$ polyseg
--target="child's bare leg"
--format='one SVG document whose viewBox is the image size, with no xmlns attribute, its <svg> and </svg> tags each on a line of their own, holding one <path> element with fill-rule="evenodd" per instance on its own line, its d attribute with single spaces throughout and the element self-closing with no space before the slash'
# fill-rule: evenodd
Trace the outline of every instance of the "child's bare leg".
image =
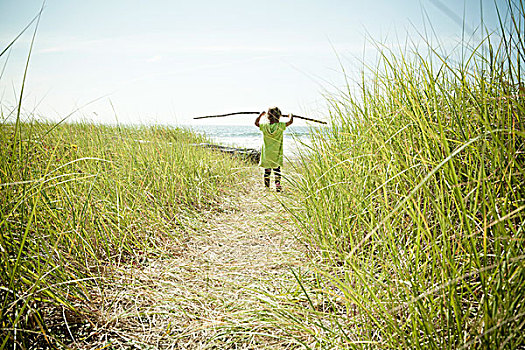
<svg viewBox="0 0 525 350">
<path fill-rule="evenodd" d="M 281 190 L 281 172 L 280 167 L 278 167 L 274 169 L 273 168 L 274 172 L 275 180 L 276 189 L 279 193 Z"/>
<path fill-rule="evenodd" d="M 264 169 L 264 183 L 265 187 L 269 188 L 270 186 L 270 180 L 271 168 L 266 168 L 268 169 Z"/>
</svg>

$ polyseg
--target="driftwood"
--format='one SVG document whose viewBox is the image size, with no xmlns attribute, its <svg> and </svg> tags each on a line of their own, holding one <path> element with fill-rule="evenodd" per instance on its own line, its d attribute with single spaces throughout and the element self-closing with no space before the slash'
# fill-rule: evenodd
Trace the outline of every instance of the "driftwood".
<svg viewBox="0 0 525 350">
<path fill-rule="evenodd" d="M 224 117 L 233 115 L 246 114 L 259 114 L 262 112 L 236 112 L 232 113 L 218 115 L 214 115 L 206 116 L 195 117 L 192 119 L 204 119 L 209 118 Z"/>
<path fill-rule="evenodd" d="M 208 148 L 240 157 L 249 161 L 253 163 L 258 163 L 260 159 L 260 151 L 255 149 L 245 148 L 237 148 L 211 144 L 207 143 L 201 143 L 197 144 L 193 144 L 193 146 L 200 147 Z"/>
<path fill-rule="evenodd" d="M 259 114 L 262 112 L 234 112 L 236 113 L 232 113 L 217 115 L 213 115 L 207 116 L 195 117 L 192 119 L 200 119 L 211 118 L 224 117 L 233 115 L 246 114 Z M 293 115 L 294 118 L 302 119 L 305 120 L 319 123 L 323 124 L 327 124 L 327 122 L 309 118 L 296 115 Z"/>
</svg>

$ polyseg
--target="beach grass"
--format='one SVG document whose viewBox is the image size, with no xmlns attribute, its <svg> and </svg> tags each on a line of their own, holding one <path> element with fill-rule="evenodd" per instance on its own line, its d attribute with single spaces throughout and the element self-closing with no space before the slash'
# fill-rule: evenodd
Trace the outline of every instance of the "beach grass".
<svg viewBox="0 0 525 350">
<path fill-rule="evenodd" d="M 251 293 L 245 303 L 226 298 L 225 286 L 218 282 L 215 303 L 222 303 L 222 308 L 204 308 L 202 285 L 219 276 L 193 274 L 204 266 L 191 266 L 208 252 L 232 253 L 228 246 L 219 245 L 214 235 L 199 237 L 206 245 L 193 251 L 186 277 L 175 275 L 181 268 L 174 259 L 164 266 L 161 257 L 176 256 L 183 247 L 184 234 L 202 229 L 202 212 L 222 210 L 221 199 L 238 196 L 248 182 L 242 181 L 247 165 L 240 160 L 191 145 L 205 140 L 188 130 L 158 126 L 97 125 L 89 122 L 66 124 L 24 120 L 21 103 L 14 109 L 15 122 L 6 122 L 14 114 L 1 109 L 0 140 L 0 330 L 0 348 L 63 347 L 79 344 L 112 344 L 107 329 L 100 321 L 114 322 L 114 329 L 136 324 L 159 330 L 154 318 L 163 312 L 168 324 L 156 337 L 168 337 L 166 348 L 178 338 L 197 336 L 200 325 L 190 334 L 171 332 L 169 319 L 176 310 L 196 323 L 207 319 L 202 313 L 218 310 L 214 319 L 207 320 L 211 339 L 194 339 L 199 346 L 265 346 L 253 340 L 270 338 L 282 347 L 316 349 L 375 348 L 451 349 L 472 348 L 523 348 L 525 320 L 524 223 L 525 112 L 523 74 L 525 15 L 523 1 L 509 1 L 499 32 L 489 33 L 476 45 L 461 43 L 461 53 L 443 53 L 443 48 L 428 47 L 396 52 L 380 46 L 380 62 L 365 72 L 357 90 L 350 88 L 327 96 L 332 122 L 331 128 L 312 131 L 312 139 L 293 160 L 294 171 L 285 171 L 286 189 L 268 204 L 280 200 L 297 227 L 286 234 L 296 236 L 307 256 L 295 256 L 287 266 L 291 273 L 230 288 Z M 261 206 L 259 216 L 249 211 L 237 213 L 244 230 L 264 231 L 265 217 Z M 236 247 L 235 235 L 217 223 L 209 231 Z M 103 314 L 112 297 L 122 306 L 122 317 Z M 171 296 L 174 280 L 189 289 L 180 296 Z M 122 340 L 126 345 L 153 346 L 149 339 L 142 342 L 129 338 Z M 137 270 L 151 271 L 147 283 L 141 282 Z M 139 303 L 131 293 L 143 290 Z M 114 281 L 113 291 L 104 290 Z M 247 257 L 251 251 L 237 250 Z"/>
<path fill-rule="evenodd" d="M 311 268 L 293 271 L 298 287 L 286 296 L 265 295 L 269 307 L 260 313 L 264 319 L 270 319 L 307 348 L 382 348 L 447 349 L 474 348 L 515 349 L 523 346 L 525 319 L 525 244 L 525 90 L 523 78 L 525 8 L 521 2 L 509 2 L 508 9 L 501 9 L 501 31 L 486 35 L 478 45 L 460 44 L 461 52 L 442 53 L 443 48 L 428 47 L 396 51 L 377 44 L 380 54 L 379 64 L 365 71 L 357 88 L 327 95 L 333 122 L 331 130 L 314 133 L 311 149 L 301 156 L 296 176 L 290 179 L 301 195 L 295 210 L 291 210 L 301 231 L 300 239 L 310 250 Z"/>
<path fill-rule="evenodd" d="M 15 123 L 3 123 L 0 127 L 0 191 L 1 273 L 0 348 L 17 345 L 25 348 L 34 343 L 46 345 L 71 341 L 70 333 L 78 337 L 89 334 L 90 322 L 95 322 L 97 317 L 96 303 L 112 270 L 121 266 L 139 265 L 149 257 L 167 254 L 179 248 L 180 234 L 190 230 L 199 213 L 219 207 L 221 198 L 239 190 L 236 179 L 247 165 L 243 161 L 191 145 L 205 140 L 190 131 L 176 128 L 156 126 L 111 126 L 88 123 L 58 124 L 31 121 Z"/>
</svg>

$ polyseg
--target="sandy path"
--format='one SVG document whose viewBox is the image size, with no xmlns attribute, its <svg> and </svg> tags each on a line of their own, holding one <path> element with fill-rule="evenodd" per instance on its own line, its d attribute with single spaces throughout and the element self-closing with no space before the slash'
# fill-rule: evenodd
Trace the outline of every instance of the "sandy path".
<svg viewBox="0 0 525 350">
<path fill-rule="evenodd" d="M 231 197 L 221 211 L 204 214 L 194 232 L 185 236 L 182 247 L 176 256 L 150 261 L 140 268 L 120 271 L 113 293 L 105 298 L 100 313 L 109 332 L 98 333 L 96 343 L 106 345 L 111 342 L 116 346 L 143 348 L 196 349 L 207 348 L 263 349 L 290 348 L 294 346 L 279 338 L 281 332 L 254 315 L 267 307 L 261 290 L 274 294 L 285 288 L 295 288 L 290 268 L 301 264 L 300 260 L 304 255 L 293 238 L 294 229 L 289 214 L 283 210 L 280 201 L 287 201 L 287 190 L 281 194 L 263 189 L 259 172 L 253 170 L 247 179 L 246 192 Z"/>
</svg>

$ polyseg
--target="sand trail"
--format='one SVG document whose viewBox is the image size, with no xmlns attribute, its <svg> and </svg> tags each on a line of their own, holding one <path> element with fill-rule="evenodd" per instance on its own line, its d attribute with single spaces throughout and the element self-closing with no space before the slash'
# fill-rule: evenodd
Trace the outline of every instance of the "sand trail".
<svg viewBox="0 0 525 350">
<path fill-rule="evenodd" d="M 286 189 L 281 195 L 264 188 L 259 173 L 254 170 L 246 179 L 246 190 L 226 199 L 222 208 L 202 215 L 197 225 L 178 242 L 174 243 L 180 246 L 174 253 L 136 267 L 120 270 L 115 278 L 115 284 L 102 303 L 100 314 L 107 332 L 100 332 L 96 343 L 135 348 L 197 349 L 209 348 L 262 349 L 290 348 L 294 346 L 281 338 L 280 331 L 254 315 L 268 307 L 264 300 L 264 293 L 274 294 L 285 289 L 294 288 L 294 280 L 290 268 L 302 265 L 303 253 L 294 238 L 294 227 L 290 215 L 280 203 L 289 201 L 291 191 Z"/>
</svg>

